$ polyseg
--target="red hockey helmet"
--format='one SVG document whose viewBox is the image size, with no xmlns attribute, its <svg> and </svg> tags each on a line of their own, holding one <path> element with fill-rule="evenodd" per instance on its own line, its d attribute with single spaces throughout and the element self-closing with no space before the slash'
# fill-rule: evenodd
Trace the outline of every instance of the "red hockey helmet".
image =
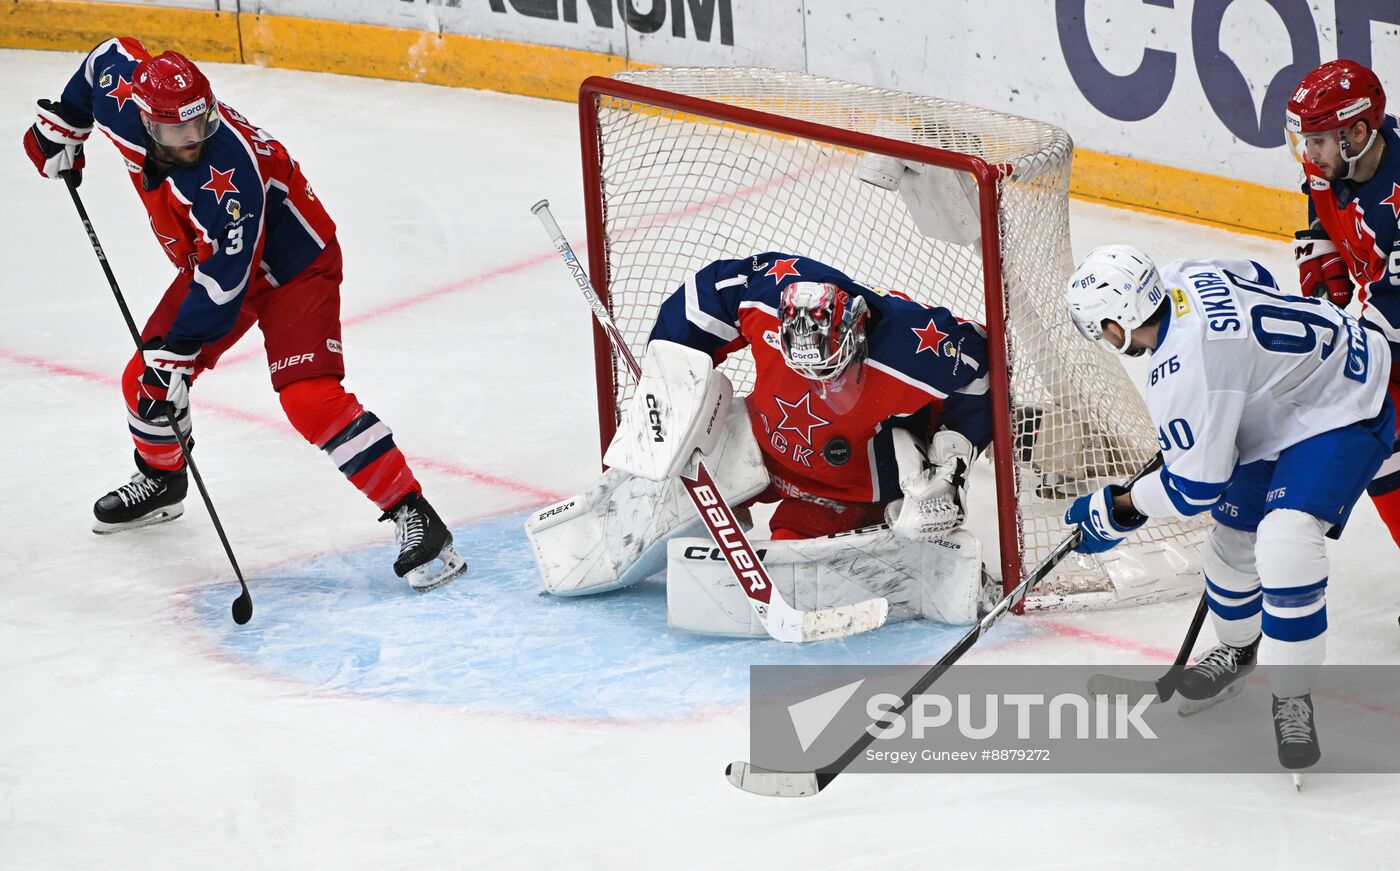
<svg viewBox="0 0 1400 871">
<path fill-rule="evenodd" d="M 1378 78 L 1372 70 L 1352 60 L 1339 59 L 1321 65 L 1304 77 L 1287 104 L 1285 124 L 1290 144 L 1299 160 L 1307 160 L 1305 141 L 1308 136 L 1342 131 L 1357 121 L 1365 121 L 1370 129 L 1370 137 L 1363 148 L 1351 155 L 1343 139 L 1342 155 L 1350 165 L 1370 148 L 1385 119 L 1385 94 Z"/>
<path fill-rule="evenodd" d="M 133 73 L 133 100 L 141 110 L 144 127 L 154 140 L 164 146 L 181 147 L 196 144 L 205 140 L 219 128 L 217 105 L 207 78 L 188 58 L 176 52 L 168 51 L 160 55 L 140 62 Z"/>
</svg>

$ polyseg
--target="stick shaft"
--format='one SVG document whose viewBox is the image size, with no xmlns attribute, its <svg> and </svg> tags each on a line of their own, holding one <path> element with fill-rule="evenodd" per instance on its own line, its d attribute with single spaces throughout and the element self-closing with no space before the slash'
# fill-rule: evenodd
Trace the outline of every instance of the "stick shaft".
<svg viewBox="0 0 1400 871">
<path fill-rule="evenodd" d="M 167 415 L 167 422 L 170 426 L 191 474 L 194 479 L 227 557 L 240 584 L 241 592 L 235 603 L 235 621 L 245 623 L 251 614 L 251 597 L 247 585 L 210 496 L 194 461 L 188 440 L 181 431 L 173 411 Z M 87 234 L 89 241 L 105 275 L 138 352 L 142 351 L 142 342 L 139 331 L 132 316 L 71 175 L 66 172 L 63 176 L 74 205 Z M 247 614 L 242 621 L 237 619 L 240 614 Z M 246 602 L 246 606 L 240 606 L 239 602 Z"/>
</svg>

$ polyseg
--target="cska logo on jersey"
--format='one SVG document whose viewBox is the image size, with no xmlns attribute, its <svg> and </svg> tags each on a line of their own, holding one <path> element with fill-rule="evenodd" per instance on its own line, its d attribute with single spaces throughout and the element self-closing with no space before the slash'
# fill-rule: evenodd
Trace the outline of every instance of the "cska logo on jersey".
<svg viewBox="0 0 1400 871">
<path fill-rule="evenodd" d="M 1400 221 L 1400 184 L 1392 183 L 1392 191 L 1388 197 L 1380 201 L 1381 204 L 1389 206 L 1392 210 L 1394 217 Z"/>
<path fill-rule="evenodd" d="M 770 277 L 774 278 L 775 282 L 779 282 L 786 276 L 801 277 L 799 272 L 795 266 L 797 258 L 777 259 L 765 274 L 765 277 Z"/>
<path fill-rule="evenodd" d="M 201 186 L 200 190 L 208 190 L 214 193 L 216 200 L 221 200 L 227 194 L 240 192 L 231 179 L 235 170 L 220 171 L 210 166 L 210 179 Z"/>
<path fill-rule="evenodd" d="M 915 354 L 928 350 L 933 350 L 936 356 L 944 340 L 948 338 L 948 334 L 939 330 L 935 320 L 931 318 L 927 326 L 923 328 L 911 328 L 912 332 L 918 337 L 919 341 Z"/>
<path fill-rule="evenodd" d="M 116 84 L 108 94 L 108 96 L 114 98 L 117 102 L 119 111 L 123 109 L 127 101 L 132 99 L 132 82 L 124 77 L 119 76 Z"/>
<path fill-rule="evenodd" d="M 798 434 L 809 448 L 813 445 L 812 434 L 813 430 L 829 424 L 831 422 L 821 418 L 810 410 L 810 392 L 803 394 L 801 399 L 794 403 L 787 402 L 775 395 L 774 400 L 783 416 L 776 430 L 789 430 Z"/>
</svg>

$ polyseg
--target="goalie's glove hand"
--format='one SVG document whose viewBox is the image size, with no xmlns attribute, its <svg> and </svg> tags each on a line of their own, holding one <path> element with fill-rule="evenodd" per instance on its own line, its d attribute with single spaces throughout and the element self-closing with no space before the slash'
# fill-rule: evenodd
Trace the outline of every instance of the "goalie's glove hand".
<svg viewBox="0 0 1400 871">
<path fill-rule="evenodd" d="M 138 386 L 138 411 L 143 418 L 155 421 L 167 416 L 172 421 L 188 408 L 188 383 L 194 373 L 200 346 L 196 344 L 167 344 L 160 336 L 143 343 L 141 352 L 146 365 Z"/>
<path fill-rule="evenodd" d="M 51 179 L 59 179 L 64 172 L 70 172 L 75 186 L 80 184 L 85 161 L 82 145 L 91 133 L 92 125 L 84 126 L 72 117 L 73 111 L 59 103 L 47 100 L 38 100 L 37 120 L 22 137 L 25 151 L 41 175 Z"/>
<path fill-rule="evenodd" d="M 1334 243 L 1319 226 L 1295 232 L 1294 254 L 1299 272 L 1300 288 L 1304 296 L 1325 298 L 1343 309 L 1352 299 L 1354 287 L 1344 260 Z"/>
<path fill-rule="evenodd" d="M 933 540 L 962 525 L 966 515 L 967 478 L 973 454 L 972 444 L 961 434 L 947 429 L 936 433 L 928 452 L 930 465 L 900 480 L 903 498 L 886 505 L 886 520 L 895 535 L 907 540 Z"/>
<path fill-rule="evenodd" d="M 1115 511 L 1113 503 L 1115 497 L 1127 491 L 1119 485 L 1111 485 L 1094 493 L 1079 497 L 1066 512 L 1064 521 L 1067 525 L 1078 528 L 1082 538 L 1074 548 L 1076 552 L 1089 554 L 1104 552 L 1114 547 L 1130 533 L 1143 525 L 1147 517 L 1136 513 L 1130 517 L 1121 516 Z"/>
</svg>

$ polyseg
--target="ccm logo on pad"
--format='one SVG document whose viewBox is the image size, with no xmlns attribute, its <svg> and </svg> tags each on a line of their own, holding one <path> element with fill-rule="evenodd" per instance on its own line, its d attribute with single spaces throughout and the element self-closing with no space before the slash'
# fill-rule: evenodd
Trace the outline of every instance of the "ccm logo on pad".
<svg viewBox="0 0 1400 871">
<path fill-rule="evenodd" d="M 657 398 L 652 394 L 648 393 L 645 397 L 645 401 L 648 408 L 648 416 L 650 423 L 650 427 L 653 433 L 653 441 L 657 443 L 664 443 L 665 439 L 662 428 Z"/>
</svg>

